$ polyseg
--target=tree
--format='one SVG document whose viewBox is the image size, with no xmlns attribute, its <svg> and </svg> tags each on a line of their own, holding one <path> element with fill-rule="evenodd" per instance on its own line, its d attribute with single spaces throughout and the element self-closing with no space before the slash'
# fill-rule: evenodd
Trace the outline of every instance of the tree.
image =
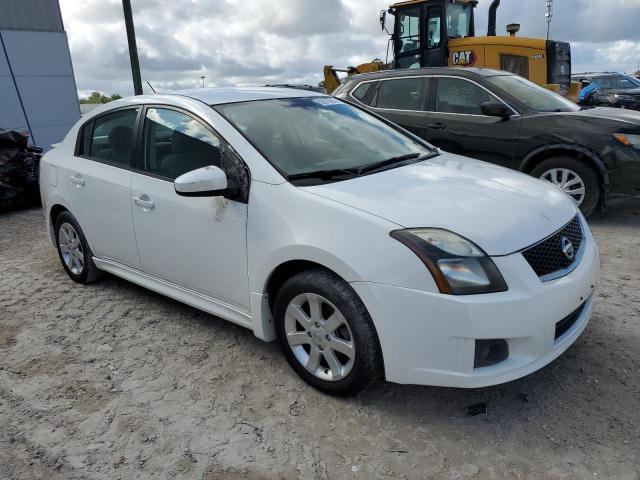
<svg viewBox="0 0 640 480">
<path fill-rule="evenodd" d="M 100 93 L 101 92 L 93 91 L 89 97 L 79 100 L 79 103 L 84 104 L 104 104 L 122 98 L 121 94 L 113 94 L 110 96 L 106 96 Z"/>
</svg>

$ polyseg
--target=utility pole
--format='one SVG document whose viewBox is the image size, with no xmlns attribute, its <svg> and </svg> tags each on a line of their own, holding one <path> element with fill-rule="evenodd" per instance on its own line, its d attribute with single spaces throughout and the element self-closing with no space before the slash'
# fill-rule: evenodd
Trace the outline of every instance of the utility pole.
<svg viewBox="0 0 640 480">
<path fill-rule="evenodd" d="M 131 1 L 129 0 L 122 0 L 124 13 L 130 59 L 135 95 L 142 95 L 143 93 L 140 70 L 134 26 L 132 14 Z"/>
<path fill-rule="evenodd" d="M 550 25 L 553 14 L 552 8 L 553 6 L 553 0 L 546 0 L 546 11 L 545 15 L 548 26 L 547 27 L 547 41 L 549 40 L 550 34 Z"/>
</svg>

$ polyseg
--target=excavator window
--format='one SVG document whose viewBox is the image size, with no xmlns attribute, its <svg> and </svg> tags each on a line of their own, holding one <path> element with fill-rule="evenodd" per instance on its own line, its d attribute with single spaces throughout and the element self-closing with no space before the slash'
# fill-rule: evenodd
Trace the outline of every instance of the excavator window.
<svg viewBox="0 0 640 480">
<path fill-rule="evenodd" d="M 472 13 L 472 6 L 455 3 L 450 3 L 447 8 L 447 29 L 449 38 L 462 38 L 470 36 Z"/>
<path fill-rule="evenodd" d="M 429 49 L 439 48 L 442 42 L 441 33 L 441 16 L 442 16 L 440 7 L 432 7 L 428 9 L 428 21 L 427 19 L 428 32 L 427 36 Z"/>
<path fill-rule="evenodd" d="M 398 52 L 403 53 L 421 49 L 420 48 L 420 19 L 421 13 L 419 8 L 407 9 L 400 14 L 399 37 L 400 47 Z"/>
</svg>

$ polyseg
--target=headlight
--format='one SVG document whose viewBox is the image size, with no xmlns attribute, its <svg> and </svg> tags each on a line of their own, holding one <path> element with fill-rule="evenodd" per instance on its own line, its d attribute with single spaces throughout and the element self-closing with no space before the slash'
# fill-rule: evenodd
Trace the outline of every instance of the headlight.
<svg viewBox="0 0 640 480">
<path fill-rule="evenodd" d="M 420 229 L 396 230 L 389 234 L 413 251 L 430 271 L 441 293 L 456 295 L 464 295 L 507 291 L 507 285 L 494 263 L 478 246 L 463 237 L 449 231 L 441 229 L 424 228 Z"/>
<path fill-rule="evenodd" d="M 614 97 L 615 99 L 623 101 L 633 101 L 634 99 L 634 97 L 629 95 L 621 95 L 618 94 L 614 95 Z"/>
<path fill-rule="evenodd" d="M 618 133 L 613 135 L 614 138 L 626 146 L 632 146 L 630 147 L 640 148 L 640 134 L 620 134 Z"/>
</svg>

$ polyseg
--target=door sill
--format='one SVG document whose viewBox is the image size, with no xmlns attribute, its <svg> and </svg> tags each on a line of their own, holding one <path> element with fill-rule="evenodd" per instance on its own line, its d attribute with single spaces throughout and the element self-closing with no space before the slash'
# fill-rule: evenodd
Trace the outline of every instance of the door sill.
<svg viewBox="0 0 640 480">
<path fill-rule="evenodd" d="M 249 311 L 216 299 L 195 291 L 175 284 L 111 260 L 107 260 L 93 257 L 93 261 L 98 268 L 146 288 L 206 312 L 250 329 L 253 329 L 252 318 Z"/>
</svg>

